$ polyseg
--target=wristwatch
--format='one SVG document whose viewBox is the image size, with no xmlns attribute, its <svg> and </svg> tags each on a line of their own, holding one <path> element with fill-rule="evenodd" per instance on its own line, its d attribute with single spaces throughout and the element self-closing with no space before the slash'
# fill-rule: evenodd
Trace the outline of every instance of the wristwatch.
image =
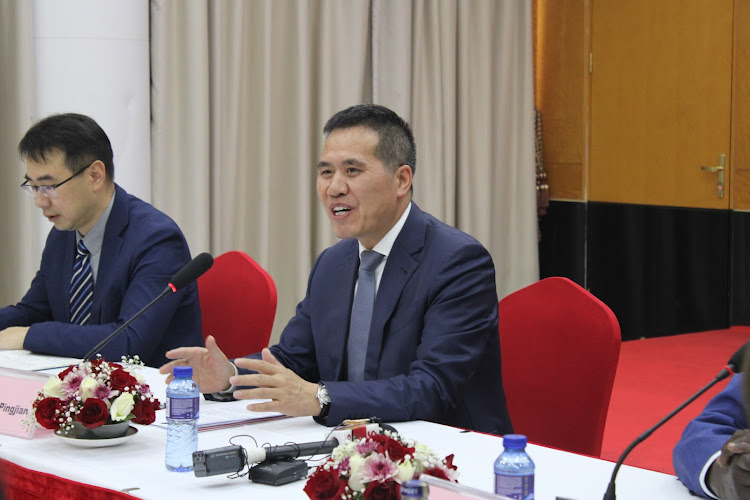
<svg viewBox="0 0 750 500">
<path fill-rule="evenodd" d="M 326 387 L 323 382 L 319 382 L 316 397 L 319 403 L 321 410 L 319 415 L 314 419 L 320 423 L 325 423 L 330 409 L 331 401 L 328 391 Z"/>
</svg>

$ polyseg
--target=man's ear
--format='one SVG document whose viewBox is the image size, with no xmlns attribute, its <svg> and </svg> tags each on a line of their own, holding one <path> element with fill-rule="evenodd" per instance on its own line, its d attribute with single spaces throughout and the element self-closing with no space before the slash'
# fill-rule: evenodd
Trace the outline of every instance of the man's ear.
<svg viewBox="0 0 750 500">
<path fill-rule="evenodd" d="M 95 189 L 98 190 L 106 184 L 106 168 L 104 164 L 101 160 L 97 160 L 93 162 L 89 168 L 88 176 L 89 176 Z"/>
<path fill-rule="evenodd" d="M 408 165 L 402 165 L 395 171 L 395 177 L 397 181 L 397 193 L 399 197 L 405 196 L 411 192 L 412 183 L 413 175 L 411 167 Z"/>
</svg>

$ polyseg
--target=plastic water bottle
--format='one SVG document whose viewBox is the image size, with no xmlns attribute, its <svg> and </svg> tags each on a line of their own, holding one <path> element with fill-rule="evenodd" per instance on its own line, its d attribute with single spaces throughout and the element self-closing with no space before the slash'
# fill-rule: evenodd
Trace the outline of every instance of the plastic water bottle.
<svg viewBox="0 0 750 500">
<path fill-rule="evenodd" d="M 174 379 L 168 386 L 166 391 L 167 399 L 167 419 L 166 468 L 171 471 L 184 472 L 193 470 L 192 453 L 196 451 L 198 443 L 197 426 L 197 420 L 199 416 L 199 404 L 200 392 L 196 384 L 192 379 L 193 367 L 185 366 L 176 366 L 173 370 Z"/>
<path fill-rule="evenodd" d="M 524 435 L 511 434 L 504 436 L 503 441 L 504 450 L 496 460 L 494 464 L 495 484 L 495 493 L 517 500 L 534 500 L 534 479 L 535 467 L 533 462 L 525 450 L 527 439 Z"/>
</svg>

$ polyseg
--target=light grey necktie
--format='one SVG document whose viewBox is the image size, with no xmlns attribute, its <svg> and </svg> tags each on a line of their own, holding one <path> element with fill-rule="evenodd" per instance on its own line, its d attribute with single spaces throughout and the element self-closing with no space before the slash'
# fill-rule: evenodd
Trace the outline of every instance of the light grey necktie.
<svg viewBox="0 0 750 500">
<path fill-rule="evenodd" d="M 348 381 L 358 382 L 363 380 L 367 347 L 376 291 L 375 269 L 384 257 L 383 255 L 374 251 L 366 250 L 361 253 L 357 288 L 351 313 L 348 346 Z"/>
<path fill-rule="evenodd" d="M 78 242 L 76 259 L 74 263 L 73 272 L 71 280 L 70 299 L 71 323 L 76 324 L 85 325 L 89 319 L 93 296 L 93 290 L 94 284 L 92 271 L 90 263 L 90 253 L 84 244 L 82 240 Z"/>
</svg>

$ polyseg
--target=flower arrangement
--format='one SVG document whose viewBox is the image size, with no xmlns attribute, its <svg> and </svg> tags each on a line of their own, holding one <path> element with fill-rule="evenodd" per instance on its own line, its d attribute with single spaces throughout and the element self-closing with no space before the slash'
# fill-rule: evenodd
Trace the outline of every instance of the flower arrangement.
<svg viewBox="0 0 750 500">
<path fill-rule="evenodd" d="M 401 484 L 424 474 L 456 482 L 458 475 L 457 467 L 452 464 L 453 458 L 452 454 L 441 460 L 428 447 L 408 441 L 386 431 L 382 434 L 371 431 L 366 437 L 352 440 L 340 445 L 333 450 L 331 456 L 324 464 L 320 465 L 308 479 L 304 490 L 311 500 L 339 499 L 370 500 L 395 500 L 400 498 Z"/>
<path fill-rule="evenodd" d="M 108 362 L 98 358 L 67 367 L 60 373 L 49 378 L 32 405 L 34 416 L 38 425 L 64 435 L 71 435 L 76 421 L 91 430 L 104 425 L 130 421 L 147 426 L 155 421 L 155 411 L 159 409 L 159 402 L 151 393 L 148 385 L 140 374 L 118 363 Z M 144 365 L 136 355 L 133 359 L 123 359 L 123 363 Z"/>
</svg>

